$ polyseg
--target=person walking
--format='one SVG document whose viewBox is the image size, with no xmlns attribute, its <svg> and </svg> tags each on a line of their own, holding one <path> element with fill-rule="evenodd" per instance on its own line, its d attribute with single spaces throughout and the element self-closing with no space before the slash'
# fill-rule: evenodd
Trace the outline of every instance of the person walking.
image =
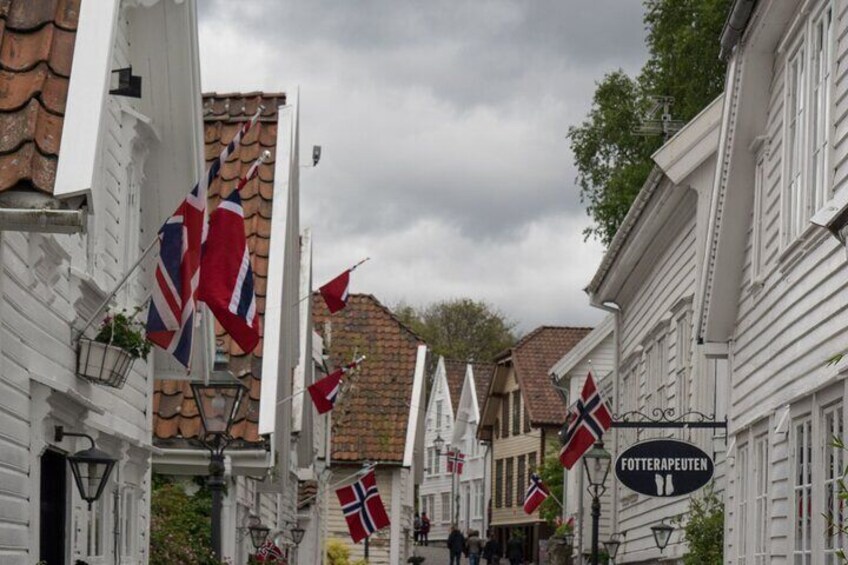
<svg viewBox="0 0 848 565">
<path fill-rule="evenodd" d="M 449 550 L 449 565 L 460 565 L 462 552 L 465 548 L 465 538 L 456 526 L 457 525 L 452 525 L 450 534 L 447 541 L 447 545 Z"/>
<path fill-rule="evenodd" d="M 483 549 L 482 556 L 487 561 L 487 565 L 499 565 L 500 559 L 502 555 L 502 550 L 500 544 L 495 538 L 494 532 L 490 531 L 487 541 Z"/>
<path fill-rule="evenodd" d="M 524 547 L 523 540 L 518 532 L 512 532 L 511 536 L 507 544 L 507 558 L 509 559 L 510 565 L 522 565 L 524 560 Z"/>
<path fill-rule="evenodd" d="M 425 546 L 428 546 L 428 539 L 430 528 L 430 521 L 425 511 L 421 513 L 421 518 L 420 533 L 419 542 Z"/>
<path fill-rule="evenodd" d="M 413 528 L 414 530 L 414 545 L 419 545 L 419 541 L 421 526 L 421 520 L 420 516 L 417 511 L 414 516 Z"/>
<path fill-rule="evenodd" d="M 466 542 L 466 551 L 469 561 L 469 565 L 479 565 L 480 561 L 480 557 L 483 549 L 483 543 L 479 536 L 479 534 L 476 530 L 472 530 L 470 533 Z"/>
</svg>

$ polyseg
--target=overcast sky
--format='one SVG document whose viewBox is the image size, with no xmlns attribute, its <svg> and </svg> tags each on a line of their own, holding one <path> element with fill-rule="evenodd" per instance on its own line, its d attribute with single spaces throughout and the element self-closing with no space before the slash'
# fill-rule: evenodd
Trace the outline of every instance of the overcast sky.
<svg viewBox="0 0 848 565">
<path fill-rule="evenodd" d="M 389 306 L 401 300 L 417 305 L 459 296 L 485 300 L 519 323 L 522 332 L 541 324 L 592 325 L 602 317 L 582 293 L 600 262 L 604 250 L 596 241 L 583 241 L 582 231 L 589 221 L 579 200 L 573 161 L 565 136 L 569 126 L 580 122 L 588 109 L 595 83 L 609 70 L 638 71 L 645 58 L 641 0 L 426 1 L 266 0 L 202 0 L 200 5 L 200 42 L 203 86 L 206 91 L 280 91 L 299 84 L 301 95 L 301 153 L 305 164 L 315 143 L 323 146 L 322 162 L 316 169 L 301 169 L 302 225 L 313 229 L 315 287 L 367 255 L 373 259 L 353 275 L 351 291 L 372 293 Z"/>
</svg>

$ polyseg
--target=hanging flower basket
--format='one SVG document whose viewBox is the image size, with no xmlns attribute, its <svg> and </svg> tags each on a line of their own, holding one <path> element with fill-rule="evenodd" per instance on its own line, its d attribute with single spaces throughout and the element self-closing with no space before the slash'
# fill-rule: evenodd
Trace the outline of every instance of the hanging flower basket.
<svg viewBox="0 0 848 565">
<path fill-rule="evenodd" d="M 116 388 L 122 388 L 125 383 L 134 359 L 129 353 L 119 347 L 80 337 L 78 351 L 77 375 L 96 383 Z"/>
<path fill-rule="evenodd" d="M 141 308 L 137 308 L 130 316 L 125 311 L 105 317 L 95 339 L 80 337 L 77 354 L 77 375 L 96 383 L 116 388 L 123 388 L 134 360 L 138 358 L 145 358 L 149 353 L 151 345 L 147 340 L 140 323 L 134 320 Z"/>
</svg>

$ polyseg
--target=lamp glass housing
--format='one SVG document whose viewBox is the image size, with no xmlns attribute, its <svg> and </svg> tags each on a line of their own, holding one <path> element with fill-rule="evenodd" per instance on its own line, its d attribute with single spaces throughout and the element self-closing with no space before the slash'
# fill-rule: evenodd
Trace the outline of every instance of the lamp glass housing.
<svg viewBox="0 0 848 565">
<path fill-rule="evenodd" d="M 666 523 L 660 523 L 662 524 L 651 526 L 651 528 L 655 541 L 656 545 L 660 550 L 662 552 L 668 544 L 674 528 Z"/>
<path fill-rule="evenodd" d="M 583 457 L 583 461 L 588 480 L 591 486 L 597 488 L 603 486 L 610 471 L 612 459 L 610 453 L 604 449 L 602 442 L 597 442 Z"/>
<path fill-rule="evenodd" d="M 251 538 L 251 541 L 255 549 L 259 549 L 266 541 L 270 532 L 270 528 L 261 524 L 254 524 L 247 527 Z"/>
<path fill-rule="evenodd" d="M 610 539 L 603 542 L 605 548 L 608 555 L 611 559 L 615 559 L 621 543 L 614 533 L 610 538 Z"/>
<path fill-rule="evenodd" d="M 67 458 L 81 498 L 87 502 L 89 506 L 100 497 L 108 482 L 109 477 L 116 461 L 104 452 L 93 447 L 76 453 Z"/>
<path fill-rule="evenodd" d="M 196 402 L 206 436 L 228 436 L 242 401 L 245 388 L 235 377 L 228 373 L 229 379 L 218 380 L 207 384 L 197 382 L 190 385 Z"/>
<path fill-rule="evenodd" d="M 573 547 L 574 543 L 575 535 L 573 531 L 572 531 L 565 533 L 563 538 L 566 545 L 572 547 Z"/>
<path fill-rule="evenodd" d="M 305 533 L 304 529 L 298 526 L 296 526 L 291 529 L 291 533 L 292 539 L 295 545 L 299 545 L 302 541 Z"/>
<path fill-rule="evenodd" d="M 437 453 L 441 453 L 443 449 L 445 446 L 445 440 L 439 435 L 441 434 L 437 434 L 437 436 L 433 441 L 433 445 Z"/>
</svg>

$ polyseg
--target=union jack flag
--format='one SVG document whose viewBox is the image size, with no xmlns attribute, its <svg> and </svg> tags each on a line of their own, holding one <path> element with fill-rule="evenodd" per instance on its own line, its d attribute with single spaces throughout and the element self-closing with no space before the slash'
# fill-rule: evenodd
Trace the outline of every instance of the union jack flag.
<svg viewBox="0 0 848 565">
<path fill-rule="evenodd" d="M 390 525 L 389 519 L 377 489 L 375 475 L 373 469 L 365 474 L 360 480 L 348 486 L 340 488 L 336 492 L 346 520 L 352 540 L 355 544 L 369 536 L 374 532 Z"/>
<path fill-rule="evenodd" d="M 589 373 L 580 396 L 574 404 L 570 407 L 565 431 L 561 437 L 563 445 L 559 455 L 561 465 L 570 470 L 574 464 L 594 443 L 600 439 L 605 431 L 611 427 L 612 417 L 600 393 L 597 389 L 591 373 Z"/>
<path fill-rule="evenodd" d="M 530 484 L 526 492 L 523 504 L 523 508 L 526 514 L 532 514 L 545 499 L 549 496 L 549 492 L 540 477 L 536 473 L 532 473 L 530 479 Z"/>
<path fill-rule="evenodd" d="M 456 473 L 457 475 L 461 475 L 463 470 L 465 455 L 458 450 L 454 451 L 448 451 L 447 458 L 447 473 Z"/>
<path fill-rule="evenodd" d="M 245 123 L 215 161 L 211 163 L 206 173 L 159 230 L 160 253 L 156 268 L 146 328 L 149 341 L 172 354 L 186 369 L 190 368 L 195 313 L 200 273 L 201 248 L 206 231 L 205 221 L 208 187 L 219 174 L 221 166 L 236 149 L 251 127 L 259 118 L 261 107 L 249 122 Z"/>
</svg>

